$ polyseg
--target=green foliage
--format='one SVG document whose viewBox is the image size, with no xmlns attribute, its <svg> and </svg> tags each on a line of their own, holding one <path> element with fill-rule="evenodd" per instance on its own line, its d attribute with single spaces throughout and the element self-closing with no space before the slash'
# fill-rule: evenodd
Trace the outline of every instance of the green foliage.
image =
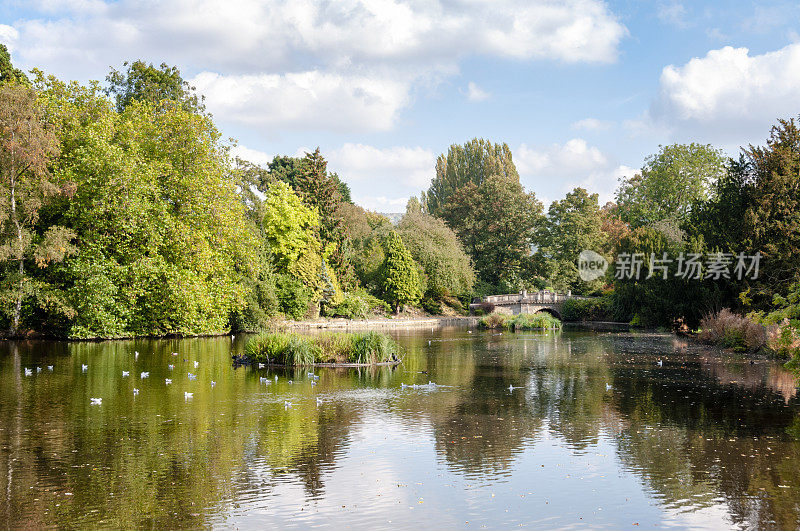
<svg viewBox="0 0 800 531">
<path fill-rule="evenodd" d="M 70 317 L 73 312 L 60 289 L 47 281 L 43 270 L 50 265 L 62 262 L 77 251 L 72 243 L 75 237 L 75 231 L 47 219 L 47 208 L 62 198 L 70 196 L 74 189 L 68 180 L 51 174 L 49 167 L 59 152 L 55 129 L 46 119 L 46 111 L 31 88 L 17 83 L 2 83 L 0 87 L 0 203 L 0 276 L 0 315 L 9 321 L 11 335 L 16 334 L 23 322 L 23 313 L 36 308 Z"/>
<path fill-rule="evenodd" d="M 0 84 L 7 83 L 17 83 L 27 86 L 31 84 L 25 73 L 21 70 L 13 66 L 8 48 L 4 44 L 0 44 Z"/>
<path fill-rule="evenodd" d="M 361 333 L 326 333 L 315 336 L 311 336 L 292 333 L 266 333 L 250 338 L 245 347 L 245 354 L 252 363 L 258 362 L 300 366 L 318 363 L 349 363 L 372 364 L 396 360 L 400 352 L 400 347 L 390 336 L 373 331 Z"/>
<path fill-rule="evenodd" d="M 314 291 L 292 275 L 286 274 L 278 274 L 276 281 L 276 293 L 280 312 L 290 319 L 300 319 L 307 315 L 310 307 L 314 302 L 316 298 Z"/>
<path fill-rule="evenodd" d="M 446 156 L 443 154 L 438 157 L 436 164 L 436 174 L 427 193 L 423 196 L 425 200 L 423 206 L 426 211 L 432 215 L 439 216 L 443 214 L 445 206 L 451 201 L 451 196 L 464 186 L 470 183 L 479 187 L 489 176 L 497 176 L 504 177 L 511 181 L 519 181 L 519 176 L 513 162 L 510 148 L 505 144 L 495 144 L 489 141 L 476 138 L 463 145 L 451 145 Z"/>
<path fill-rule="evenodd" d="M 379 272 L 384 299 L 394 307 L 395 311 L 399 311 L 400 307 L 407 304 L 415 304 L 421 297 L 421 286 L 419 274 L 417 267 L 411 255 L 404 245 L 402 240 L 396 232 L 392 231 L 385 239 L 384 248 L 385 258 Z"/>
<path fill-rule="evenodd" d="M 545 312 L 541 312 L 534 314 L 519 314 L 515 316 L 503 313 L 493 313 L 483 316 L 479 321 L 479 328 L 496 330 L 497 329 L 504 329 L 513 331 L 520 330 L 560 330 L 562 325 L 560 320 Z"/>
<path fill-rule="evenodd" d="M 611 296 L 604 296 L 588 299 L 568 299 L 563 303 L 562 310 L 562 316 L 565 321 L 605 321 L 611 319 L 612 311 L 612 301 Z"/>
<path fill-rule="evenodd" d="M 661 146 L 660 152 L 647 158 L 641 172 L 633 177 L 623 180 L 617 192 L 617 202 L 621 219 L 630 224 L 632 228 L 647 226 L 662 220 L 672 220 L 679 224 L 688 221 L 693 205 L 707 199 L 712 185 L 725 174 L 726 160 L 721 151 L 707 145 L 692 143 Z"/>
<path fill-rule="evenodd" d="M 510 322 L 510 329 L 515 330 L 560 330 L 562 326 L 561 321 L 550 314 L 545 312 L 533 314 L 517 314 Z"/>
<path fill-rule="evenodd" d="M 125 70 L 121 71 L 112 68 L 106 78 L 109 85 L 105 91 L 108 96 L 114 96 L 118 112 L 123 112 L 133 101 L 147 102 L 157 107 L 165 100 L 178 103 L 184 110 L 191 112 L 204 112 L 203 100 L 195 94 L 195 87 L 190 86 L 182 77 L 178 68 L 162 63 L 158 68 L 139 59 L 131 63 L 127 62 L 123 63 Z"/>
<path fill-rule="evenodd" d="M 449 196 L 447 203 L 442 206 L 440 215 L 458 236 L 465 250 L 471 257 L 480 280 L 489 284 L 498 285 L 502 283 L 513 286 L 515 291 L 523 287 L 523 277 L 530 259 L 533 237 L 542 220 L 542 206 L 533 193 L 526 193 L 517 178 L 491 175 L 477 185 L 471 182 L 463 186 Z"/>
<path fill-rule="evenodd" d="M 333 317 L 341 317 L 349 319 L 366 319 L 377 314 L 385 314 L 391 311 L 390 307 L 383 301 L 369 294 L 363 290 L 359 290 L 355 292 L 347 293 L 338 304 L 328 309 L 326 315 Z"/>
<path fill-rule="evenodd" d="M 580 278 L 577 266 L 579 254 L 586 249 L 600 253 L 605 246 L 604 235 L 602 230 L 603 220 L 598 201 L 598 194 L 589 194 L 584 188 L 576 188 L 562 200 L 552 202 L 548 210 L 548 214 L 539 236 L 539 245 L 538 254 L 544 263 L 549 285 L 560 291 L 570 290 L 577 294 L 584 294 L 592 292 L 602 286 L 603 278 L 587 283 Z"/>
<path fill-rule="evenodd" d="M 433 299 L 440 300 L 444 297 L 471 293 L 474 281 L 474 271 L 472 270 L 470 258 L 465 253 L 455 233 L 441 220 L 425 214 L 419 212 L 415 213 L 407 213 L 400 222 L 397 229 L 403 243 L 409 250 L 415 262 L 423 268 L 426 279 L 426 293 Z"/>
</svg>

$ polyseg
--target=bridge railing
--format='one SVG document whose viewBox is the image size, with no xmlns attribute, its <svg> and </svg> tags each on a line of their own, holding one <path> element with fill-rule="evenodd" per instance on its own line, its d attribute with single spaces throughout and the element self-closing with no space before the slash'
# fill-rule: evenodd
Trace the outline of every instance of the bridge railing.
<svg viewBox="0 0 800 531">
<path fill-rule="evenodd" d="M 569 299 L 587 299 L 588 297 L 574 295 L 547 291 L 539 291 L 539 292 L 493 295 L 484 297 L 481 302 L 494 304 L 527 303 L 559 303 Z"/>
</svg>

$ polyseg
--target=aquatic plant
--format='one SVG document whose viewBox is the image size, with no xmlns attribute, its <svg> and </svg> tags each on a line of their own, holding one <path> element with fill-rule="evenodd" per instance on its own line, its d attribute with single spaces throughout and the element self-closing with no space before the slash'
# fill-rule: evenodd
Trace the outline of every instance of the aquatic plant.
<svg viewBox="0 0 800 531">
<path fill-rule="evenodd" d="M 490 329 L 502 329 L 507 328 L 507 323 L 512 319 L 511 315 L 494 312 L 480 318 L 478 326 L 481 328 Z"/>
<path fill-rule="evenodd" d="M 561 321 L 548 313 L 543 312 L 534 314 L 520 314 L 514 317 L 510 323 L 510 328 L 514 330 L 560 330 L 562 326 Z"/>
<path fill-rule="evenodd" d="M 374 331 L 360 333 L 329 332 L 315 336 L 279 332 L 260 334 L 249 339 L 245 347 L 245 355 L 251 363 L 271 363 L 287 365 L 311 365 L 315 363 L 352 363 L 371 364 L 396 360 L 401 351 L 399 346 L 390 336 Z"/>
</svg>

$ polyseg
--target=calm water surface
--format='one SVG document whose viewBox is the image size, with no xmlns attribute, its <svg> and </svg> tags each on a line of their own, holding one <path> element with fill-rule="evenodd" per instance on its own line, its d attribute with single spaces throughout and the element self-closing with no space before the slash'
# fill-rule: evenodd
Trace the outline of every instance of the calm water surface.
<svg viewBox="0 0 800 531">
<path fill-rule="evenodd" d="M 395 332 L 408 354 L 397 368 L 314 370 L 320 382 L 312 388 L 307 371 L 232 369 L 230 355 L 243 350 L 245 337 L 81 343 L 41 342 L 0 343 L 0 522 L 11 527 L 39 526 L 300 527 L 480 527 L 612 528 L 638 526 L 709 528 L 797 528 L 800 520 L 800 408 L 794 379 L 776 363 L 698 352 L 672 336 L 622 332 L 498 333 L 450 329 Z M 430 381 L 439 386 L 413 389 L 400 386 Z"/>
</svg>

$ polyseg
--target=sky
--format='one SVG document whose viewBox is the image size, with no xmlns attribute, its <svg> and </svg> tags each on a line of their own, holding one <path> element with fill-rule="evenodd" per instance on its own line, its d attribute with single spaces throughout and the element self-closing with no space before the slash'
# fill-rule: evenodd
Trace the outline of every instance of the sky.
<svg viewBox="0 0 800 531">
<path fill-rule="evenodd" d="M 599 194 L 601 202 L 611 200 L 620 177 L 633 175 L 661 145 L 677 142 L 709 143 L 737 158 L 741 146 L 765 143 L 775 119 L 796 116 L 800 111 L 800 2 L 700 1 L 501 0 L 224 0 L 0 0 L 0 41 L 9 47 L 15 65 L 26 70 L 36 67 L 66 80 L 103 80 L 111 67 L 136 59 L 179 66 L 183 76 L 206 97 L 206 105 L 224 136 L 236 139 L 235 154 L 264 165 L 276 154 L 301 155 L 319 146 L 329 165 L 351 187 L 354 202 L 378 212 L 403 212 L 408 198 L 427 188 L 435 173 L 435 159 L 451 145 L 479 137 L 510 145 L 523 185 L 547 205 L 579 185 Z"/>
</svg>

